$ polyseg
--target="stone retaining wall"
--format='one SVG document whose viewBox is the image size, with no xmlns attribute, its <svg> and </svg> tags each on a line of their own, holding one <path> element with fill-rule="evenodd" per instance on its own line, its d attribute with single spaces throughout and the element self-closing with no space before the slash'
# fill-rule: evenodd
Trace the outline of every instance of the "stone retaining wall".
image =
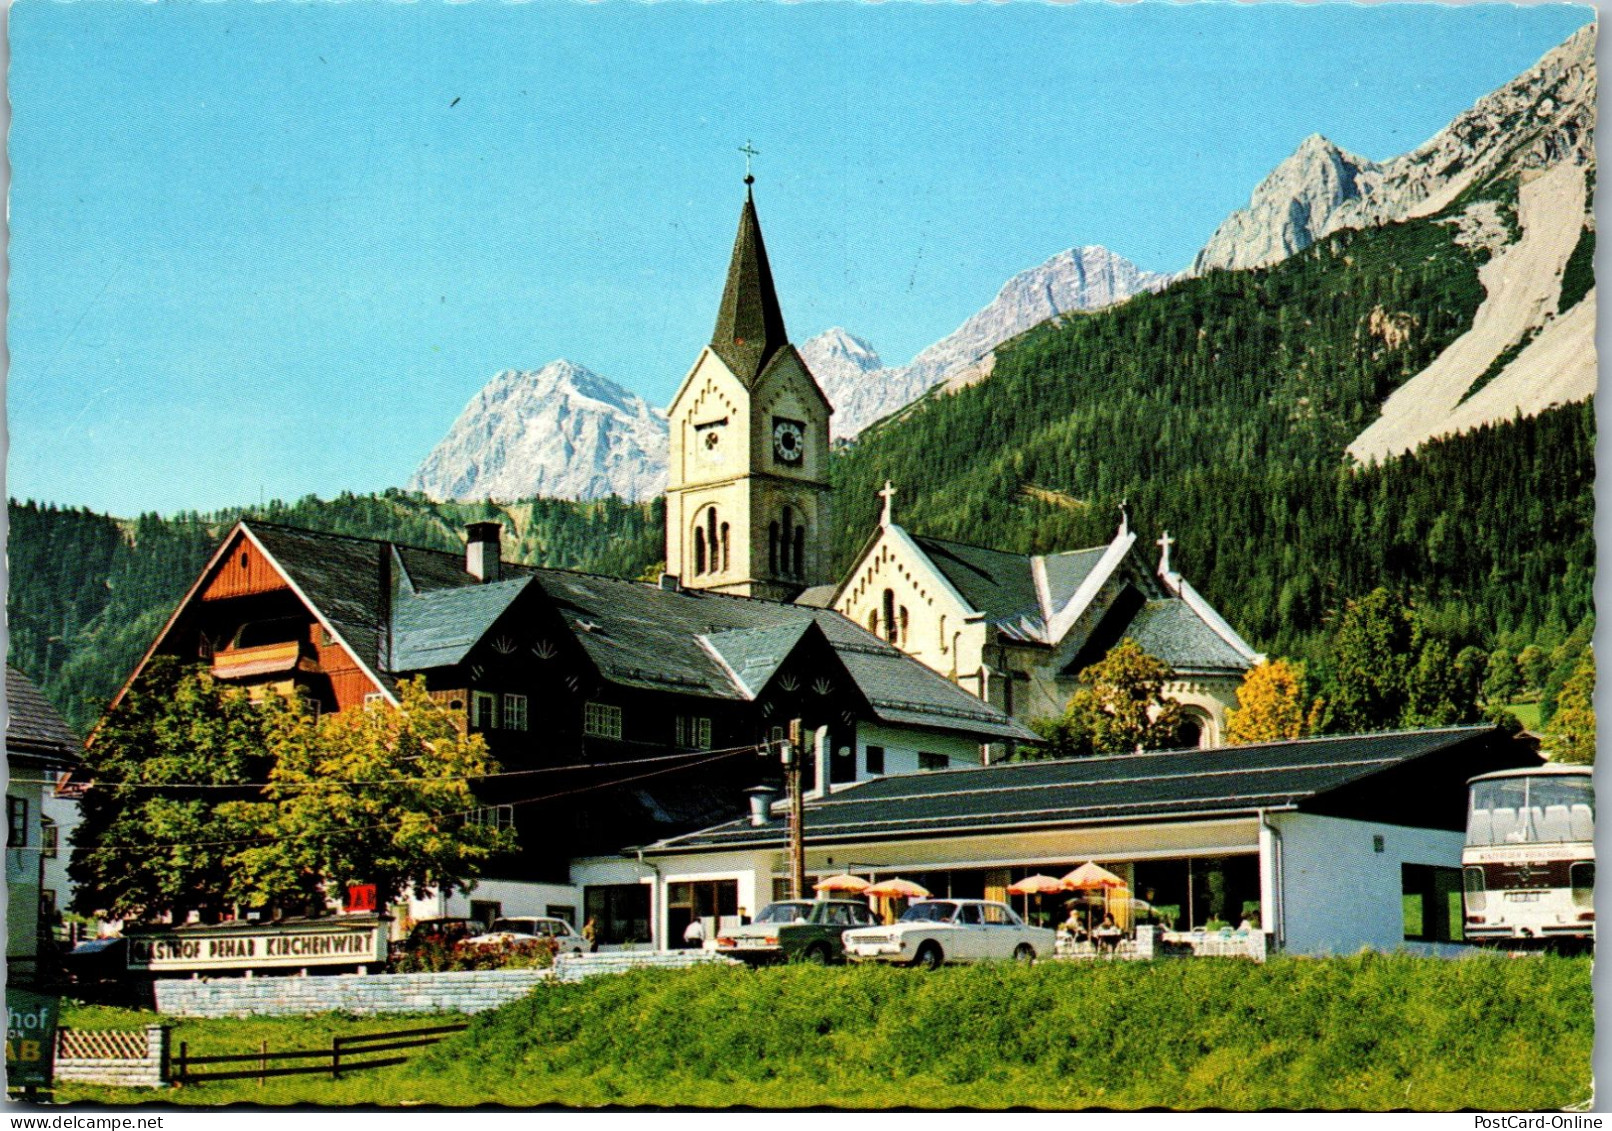
<svg viewBox="0 0 1612 1131">
<path fill-rule="evenodd" d="M 155 984 L 156 1009 L 163 1014 L 192 1017 L 223 1017 L 308 1015 L 335 1011 L 359 1015 L 411 1013 L 478 1013 L 520 999 L 554 975 L 547 968 L 407 974 L 272 977 L 195 980 L 158 980 Z"/>
<path fill-rule="evenodd" d="M 53 1076 L 55 1081 L 130 1087 L 165 1087 L 168 1083 L 169 1030 L 164 1026 L 151 1024 L 141 1033 L 60 1030 L 58 1034 Z M 114 1053 L 123 1050 L 127 1055 L 82 1055 L 86 1053 Z"/>
<path fill-rule="evenodd" d="M 412 1013 L 478 1013 L 518 1000 L 546 981 L 577 982 L 592 976 L 641 967 L 680 968 L 714 962 L 731 964 L 734 960 L 706 951 L 620 951 L 558 956 L 553 969 L 459 971 L 439 973 L 157 980 L 153 989 L 157 1012 L 174 1016 L 203 1017 L 306 1015 L 333 1011 L 361 1015 Z"/>
</svg>

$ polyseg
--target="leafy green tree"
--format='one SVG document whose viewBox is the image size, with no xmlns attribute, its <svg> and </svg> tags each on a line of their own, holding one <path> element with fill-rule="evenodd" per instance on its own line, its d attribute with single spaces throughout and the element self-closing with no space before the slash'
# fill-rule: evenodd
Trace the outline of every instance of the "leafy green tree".
<svg viewBox="0 0 1612 1131">
<path fill-rule="evenodd" d="M 1279 658 L 1262 663 L 1249 671 L 1237 693 L 1238 708 L 1228 711 L 1225 738 L 1227 746 L 1298 739 L 1313 728 L 1320 705 L 1309 701 L 1307 676 L 1304 665 Z"/>
<path fill-rule="evenodd" d="M 231 805 L 257 793 L 246 783 L 263 781 L 271 762 L 265 750 L 264 715 L 239 692 L 219 684 L 204 672 L 187 672 L 172 658 L 158 657 L 111 712 L 85 753 L 83 775 L 91 784 L 80 804 L 81 820 L 71 839 L 75 849 L 69 870 L 77 886 L 72 907 L 80 913 L 151 921 L 168 915 L 182 922 L 191 911 L 211 919 L 227 908 L 231 853 L 252 830 L 234 817 Z"/>
<path fill-rule="evenodd" d="M 1399 725 L 1409 705 L 1407 687 L 1413 661 L 1416 627 L 1410 609 L 1381 586 L 1361 600 L 1347 603 L 1332 643 L 1333 680 L 1328 698 L 1330 730 L 1346 733 L 1385 729 Z"/>
<path fill-rule="evenodd" d="M 1045 755 L 1056 757 L 1069 757 L 1171 747 L 1177 743 L 1185 716 L 1179 704 L 1162 696 L 1163 688 L 1175 675 L 1167 664 L 1146 652 L 1133 639 L 1125 638 L 1098 662 L 1079 672 L 1080 687 L 1071 698 L 1062 718 L 1033 720 L 1031 725 L 1046 741 Z"/>
<path fill-rule="evenodd" d="M 404 683 L 400 707 L 376 703 L 313 720 L 292 703 L 273 710 L 267 738 L 275 763 L 262 801 L 239 803 L 230 813 L 241 825 L 262 830 L 230 857 L 232 895 L 246 906 L 293 905 L 315 901 L 350 884 L 375 884 L 383 902 L 434 887 L 450 893 L 477 877 L 492 858 L 515 847 L 513 831 L 483 818 L 470 783 L 498 771 L 481 735 L 461 733 L 449 713 L 429 697 L 422 677 Z"/>
<path fill-rule="evenodd" d="M 433 885 L 452 890 L 477 876 L 487 860 L 514 847 L 513 833 L 481 819 L 470 782 L 498 771 L 480 735 L 461 735 L 446 710 L 432 701 L 419 680 L 406 684 L 401 708 L 378 704 L 313 720 L 298 699 L 271 694 L 258 703 L 200 670 L 187 671 L 171 658 L 158 657 L 109 717 L 86 754 L 87 790 L 70 871 L 78 885 L 73 908 L 85 913 L 140 920 L 216 918 L 234 905 L 301 911 L 318 908 L 349 883 L 375 883 L 385 899 Z"/>
<path fill-rule="evenodd" d="M 1521 689 L 1521 681 L 1518 670 L 1517 658 L 1509 651 L 1502 647 L 1494 650 L 1488 657 L 1481 698 L 1487 703 L 1497 705 L 1512 703 Z"/>
<path fill-rule="evenodd" d="M 1542 692 L 1550 671 L 1549 654 L 1536 644 L 1529 644 L 1519 655 L 1517 661 L 1523 691 L 1537 695 Z"/>
<path fill-rule="evenodd" d="M 1595 670 L 1593 650 L 1585 649 L 1573 674 L 1565 681 L 1558 699 L 1557 708 L 1545 730 L 1544 750 L 1553 761 L 1575 764 L 1593 764 L 1595 759 L 1596 725 L 1594 708 Z"/>
<path fill-rule="evenodd" d="M 1593 634 L 1594 622 L 1592 617 L 1585 617 L 1550 655 L 1551 671 L 1544 683 L 1540 703 L 1541 724 L 1547 724 L 1556 711 L 1558 699 L 1566 682 L 1575 674 L 1584 655 L 1589 649 Z"/>
</svg>

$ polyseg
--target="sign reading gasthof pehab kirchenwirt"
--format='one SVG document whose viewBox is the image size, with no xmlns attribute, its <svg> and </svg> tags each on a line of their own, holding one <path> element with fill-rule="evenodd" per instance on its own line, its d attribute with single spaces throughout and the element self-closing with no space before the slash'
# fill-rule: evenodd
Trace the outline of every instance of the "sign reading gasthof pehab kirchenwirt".
<svg viewBox="0 0 1612 1131">
<path fill-rule="evenodd" d="M 387 956 L 386 921 L 376 916 L 342 916 L 319 920 L 287 920 L 274 923 L 236 923 L 186 926 L 169 930 L 129 934 L 128 969 L 156 974 L 184 974 L 207 971 L 234 972 L 290 968 L 363 967 L 384 962 Z"/>
</svg>

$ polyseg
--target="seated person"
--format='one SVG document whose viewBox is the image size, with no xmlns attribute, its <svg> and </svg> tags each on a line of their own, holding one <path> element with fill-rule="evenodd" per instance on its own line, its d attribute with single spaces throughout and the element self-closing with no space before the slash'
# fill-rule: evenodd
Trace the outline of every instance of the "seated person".
<svg viewBox="0 0 1612 1131">
<path fill-rule="evenodd" d="M 1113 949 L 1117 944 L 1121 936 L 1121 931 L 1111 914 L 1105 916 L 1102 924 L 1093 931 L 1093 937 L 1099 946 L 1105 949 Z"/>
</svg>

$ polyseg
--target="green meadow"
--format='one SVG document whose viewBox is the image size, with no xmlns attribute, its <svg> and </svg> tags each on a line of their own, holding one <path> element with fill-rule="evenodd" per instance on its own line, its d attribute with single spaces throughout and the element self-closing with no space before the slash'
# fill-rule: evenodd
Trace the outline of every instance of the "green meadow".
<svg viewBox="0 0 1612 1131">
<path fill-rule="evenodd" d="M 1482 955 L 1456 961 L 1364 954 L 1332 959 L 1277 958 L 1262 966 L 1232 960 L 957 967 L 930 974 L 902 969 L 786 967 L 756 971 L 724 967 L 638 972 L 543 988 L 526 999 L 476 1018 L 469 1029 L 421 1052 L 408 1064 L 333 1080 L 319 1076 L 195 1085 L 161 1094 L 63 1087 L 56 1098 L 111 1102 L 379 1104 L 756 1107 L 1077 1108 L 1556 1109 L 1590 1099 L 1593 1010 L 1589 959 Z M 185 1021 L 176 1033 L 196 1053 L 326 1045 L 331 1035 L 430 1023 L 424 1018 L 327 1018 Z M 142 1023 L 148 1015 L 76 1012 L 69 1019 L 80 1026 Z"/>
</svg>

